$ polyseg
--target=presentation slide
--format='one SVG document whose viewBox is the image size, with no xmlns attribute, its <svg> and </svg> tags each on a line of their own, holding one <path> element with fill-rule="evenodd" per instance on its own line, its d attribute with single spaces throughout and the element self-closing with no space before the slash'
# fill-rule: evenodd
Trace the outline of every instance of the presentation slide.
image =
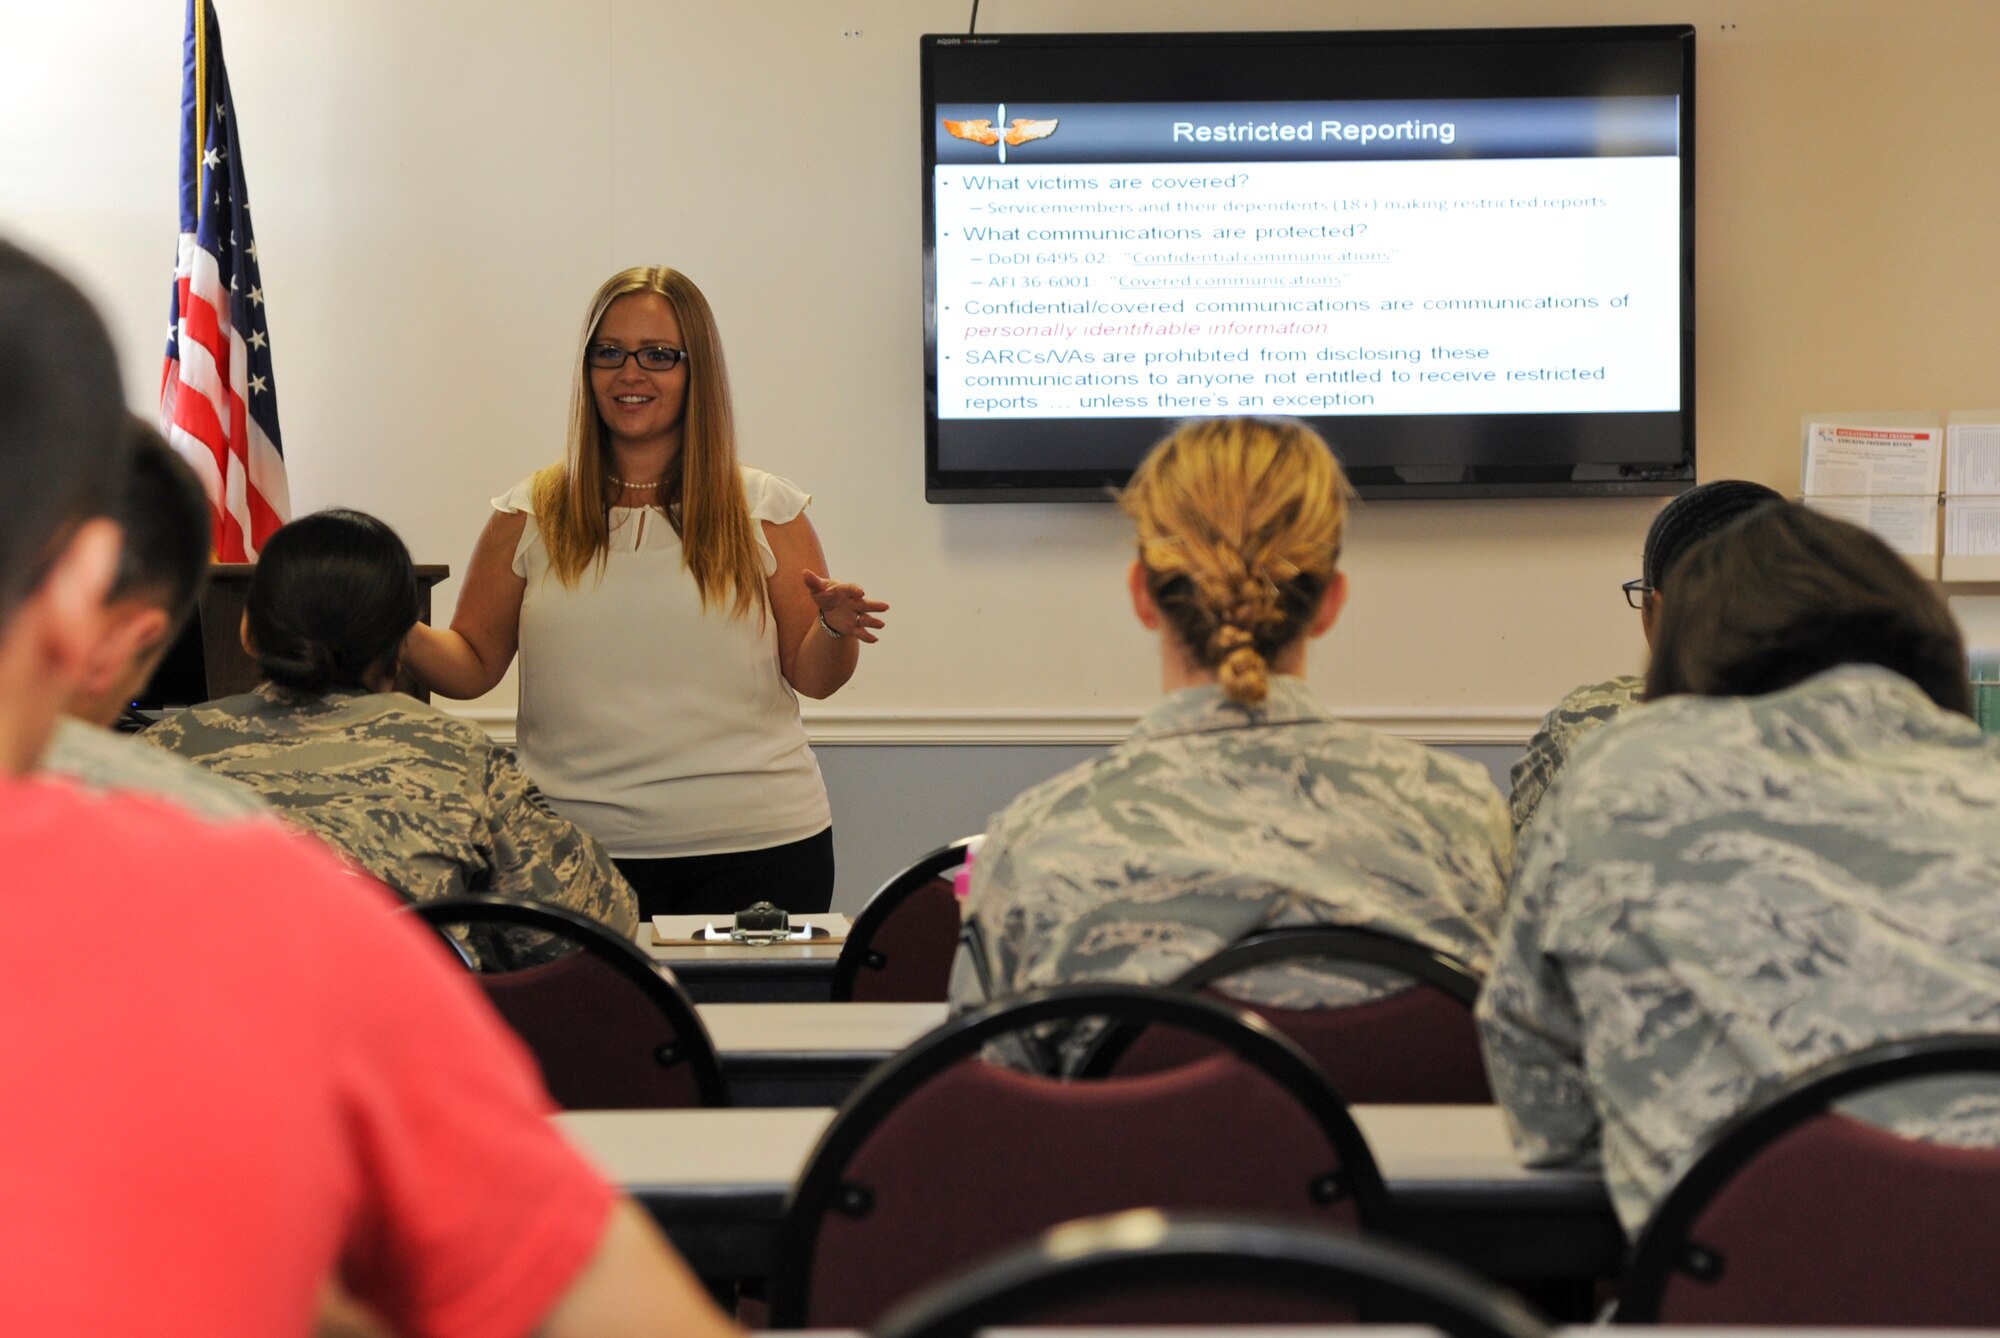
<svg viewBox="0 0 2000 1338">
<path fill-rule="evenodd" d="M 939 419 L 1142 418 L 1228 412 L 1266 412 L 1304 416 L 1631 413 L 1680 410 L 1682 216 L 1675 97 L 1623 97 L 1406 102 L 941 105 L 934 132 L 935 369 Z"/>
</svg>

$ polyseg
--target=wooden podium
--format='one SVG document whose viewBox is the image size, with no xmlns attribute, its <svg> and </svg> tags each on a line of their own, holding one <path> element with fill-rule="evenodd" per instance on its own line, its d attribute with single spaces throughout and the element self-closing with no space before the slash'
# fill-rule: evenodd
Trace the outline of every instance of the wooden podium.
<svg viewBox="0 0 2000 1338">
<path fill-rule="evenodd" d="M 254 564 L 214 563 L 196 613 L 168 660 L 199 648 L 207 700 L 249 691 L 261 680 L 256 664 L 242 648 L 240 629 Z M 420 565 L 415 568 L 419 589 L 419 620 L 431 621 L 431 589 L 450 574 L 448 565 Z M 405 675 L 397 687 L 425 701 L 429 696 Z"/>
</svg>

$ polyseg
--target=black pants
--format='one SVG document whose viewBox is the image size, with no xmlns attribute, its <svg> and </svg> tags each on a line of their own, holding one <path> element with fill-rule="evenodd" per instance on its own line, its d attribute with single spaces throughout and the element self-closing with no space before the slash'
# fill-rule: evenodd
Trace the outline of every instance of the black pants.
<svg viewBox="0 0 2000 1338">
<path fill-rule="evenodd" d="M 835 877 L 833 844 L 830 826 L 817 835 L 784 845 L 749 851 L 665 858 L 614 858 L 614 863 L 635 890 L 642 919 L 663 914 L 731 915 L 756 901 L 769 901 L 794 914 L 829 910 Z"/>
</svg>

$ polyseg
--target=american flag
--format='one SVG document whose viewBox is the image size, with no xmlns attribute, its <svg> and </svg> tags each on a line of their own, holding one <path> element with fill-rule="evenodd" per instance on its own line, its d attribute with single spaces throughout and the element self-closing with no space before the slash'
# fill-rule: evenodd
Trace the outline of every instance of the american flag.
<svg viewBox="0 0 2000 1338">
<path fill-rule="evenodd" d="M 234 112 L 223 62 L 221 34 L 208 0 L 189 0 L 185 49 L 180 168 L 180 230 L 161 394 L 161 428 L 200 474 L 211 504 L 216 559 L 227 562 L 253 561 L 271 533 L 287 519 L 290 511 L 261 281 Z"/>
</svg>

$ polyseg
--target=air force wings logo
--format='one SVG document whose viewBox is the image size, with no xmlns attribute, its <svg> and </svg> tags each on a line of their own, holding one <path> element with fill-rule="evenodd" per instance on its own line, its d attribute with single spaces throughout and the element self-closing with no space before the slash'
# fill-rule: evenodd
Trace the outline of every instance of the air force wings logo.
<svg viewBox="0 0 2000 1338">
<path fill-rule="evenodd" d="M 944 119 L 943 126 L 953 137 L 989 146 L 997 145 L 1001 135 L 994 130 L 991 119 L 963 120 Z"/>
<path fill-rule="evenodd" d="M 1059 123 L 1059 118 L 1038 119 L 1015 118 L 1004 132 L 996 129 L 996 123 L 1007 122 L 1006 108 L 1004 102 L 996 107 L 996 117 L 967 120 L 944 119 L 943 124 L 947 132 L 955 138 L 997 148 L 999 162 L 1006 162 L 1006 148 L 1049 137 L 1055 133 Z"/>
<path fill-rule="evenodd" d="M 997 145 L 1003 137 L 988 119 L 957 121 L 946 119 L 944 125 L 948 132 L 955 137 L 989 146 Z M 1008 145 L 1016 146 L 1029 141 L 1048 137 L 1053 134 L 1058 124 L 1058 119 L 1038 119 L 1016 118 L 1003 138 Z"/>
</svg>

